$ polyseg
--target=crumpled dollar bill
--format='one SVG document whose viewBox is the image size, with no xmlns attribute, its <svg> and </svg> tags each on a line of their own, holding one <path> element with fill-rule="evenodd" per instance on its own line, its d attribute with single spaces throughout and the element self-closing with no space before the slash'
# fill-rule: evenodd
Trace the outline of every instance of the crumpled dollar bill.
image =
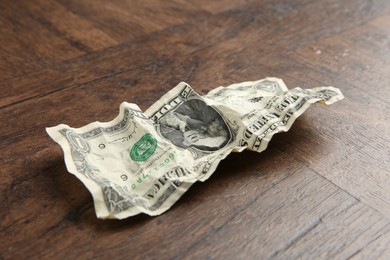
<svg viewBox="0 0 390 260">
<path fill-rule="evenodd" d="M 110 122 L 94 122 L 80 128 L 73 128 L 64 124 L 47 128 L 48 135 L 63 148 L 67 170 L 77 176 L 92 193 L 97 217 L 121 219 L 141 213 L 152 215 L 158 215 L 169 209 L 190 187 L 194 182 L 207 180 L 221 161 L 233 151 L 240 152 L 246 149 L 257 152 L 265 150 L 273 135 L 279 132 L 288 131 L 293 123 L 312 103 L 319 102 L 329 105 L 344 98 L 339 89 L 332 87 L 318 87 L 310 89 L 294 88 L 289 90 L 281 79 L 273 78 L 266 78 L 261 80 L 234 84 L 227 87 L 219 87 L 202 96 L 198 94 L 186 83 L 180 83 L 143 113 L 137 105 L 125 102 L 120 105 L 119 115 Z"/>
</svg>

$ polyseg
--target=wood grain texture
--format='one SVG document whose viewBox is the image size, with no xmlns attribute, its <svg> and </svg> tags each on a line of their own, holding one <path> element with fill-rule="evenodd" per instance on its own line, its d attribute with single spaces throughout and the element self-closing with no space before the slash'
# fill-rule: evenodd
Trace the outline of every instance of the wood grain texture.
<svg viewBox="0 0 390 260">
<path fill-rule="evenodd" d="M 195 1 L 176 0 L 172 1 L 110 1 L 16 0 L 0 2 L 0 204 L 0 257 L 7 259 L 93 258 L 136 259 L 206 258 L 231 259 L 390 259 L 390 115 L 390 87 L 390 1 L 334 0 Z M 195 184 L 169 211 L 158 217 L 138 216 L 121 221 L 99 220 L 95 217 L 91 196 L 83 185 L 66 170 L 61 149 L 45 133 L 44 127 L 64 123 L 78 127 L 93 121 L 107 121 L 116 116 L 121 101 L 135 102 L 144 110 L 180 81 L 186 81 L 200 93 L 205 93 L 217 86 L 262 78 L 268 76 L 280 77 L 291 87 L 337 86 L 347 98 L 329 107 L 318 105 L 312 107 L 297 121 L 289 132 L 275 136 L 266 151 L 261 154 L 246 152 L 229 156 L 207 182 Z"/>
</svg>

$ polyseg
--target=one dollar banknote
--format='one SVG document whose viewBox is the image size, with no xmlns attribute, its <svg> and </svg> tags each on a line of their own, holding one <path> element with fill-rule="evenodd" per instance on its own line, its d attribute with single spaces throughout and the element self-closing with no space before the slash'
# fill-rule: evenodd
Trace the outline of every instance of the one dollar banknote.
<svg viewBox="0 0 390 260">
<path fill-rule="evenodd" d="M 94 122 L 80 128 L 73 128 L 64 124 L 47 128 L 48 135 L 62 147 L 68 171 L 78 177 L 92 194 L 96 213 L 99 218 L 114 218 L 121 219 L 141 213 L 152 215 L 158 215 L 169 209 L 190 187 L 194 182 L 207 180 L 216 169 L 219 163 L 232 152 L 240 152 L 246 149 L 257 152 L 265 150 L 273 135 L 279 132 L 288 131 L 293 123 L 312 103 L 319 102 L 329 105 L 344 98 L 339 89 L 332 87 L 318 87 L 310 89 L 294 88 L 289 90 L 281 79 L 273 78 L 267 78 L 260 80 L 234 84 L 227 87 L 219 87 L 202 96 L 198 94 L 186 83 L 180 83 L 144 112 L 136 105 L 124 101 L 120 106 L 119 116 L 109 122 Z"/>
</svg>

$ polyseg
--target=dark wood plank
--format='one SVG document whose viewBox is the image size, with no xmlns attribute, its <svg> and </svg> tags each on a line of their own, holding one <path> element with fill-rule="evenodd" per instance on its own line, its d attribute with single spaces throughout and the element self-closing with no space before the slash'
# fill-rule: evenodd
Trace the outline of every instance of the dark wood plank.
<svg viewBox="0 0 390 260">
<path fill-rule="evenodd" d="M 201 235 L 209 230 L 207 223 L 211 221 L 216 224 L 222 224 L 232 213 L 241 208 L 247 197 L 251 197 L 253 193 L 245 193 L 248 188 L 254 189 L 258 192 L 265 191 L 295 172 L 299 166 L 287 160 L 286 167 L 281 167 L 276 170 L 274 164 L 278 158 L 282 160 L 283 156 L 278 150 L 271 150 L 262 156 L 270 163 L 256 164 L 256 168 L 251 167 L 249 163 L 253 164 L 259 160 L 259 155 L 250 152 L 244 157 L 249 165 L 243 167 L 236 164 L 235 160 L 226 161 L 213 179 L 205 183 L 196 185 L 185 196 L 190 198 L 181 200 L 174 208 L 180 209 L 171 211 L 173 215 L 165 214 L 157 218 L 141 216 L 119 222 L 115 221 L 105 221 L 104 226 L 101 220 L 97 220 L 93 212 L 92 202 L 88 193 L 74 177 L 67 173 L 62 161 L 62 152 L 58 149 L 52 150 L 50 159 L 36 163 L 42 164 L 40 174 L 34 178 L 15 180 L 3 205 L 7 206 L 7 213 L 2 210 L 1 226 L 5 227 L 2 234 L 13 237 L 2 243 L 0 253 L 16 243 L 18 251 L 12 251 L 13 254 L 31 256 L 38 253 L 42 256 L 56 256 L 56 254 L 69 254 L 69 252 L 58 252 L 63 246 L 61 237 L 69 237 L 67 241 L 69 247 L 77 245 L 74 254 L 83 256 L 84 247 L 90 245 L 89 238 L 103 236 L 98 242 L 90 246 L 96 249 L 108 249 L 114 245 L 129 251 L 129 241 L 135 240 L 139 243 L 130 245 L 131 250 L 151 250 L 157 253 L 156 249 L 150 248 L 150 243 L 156 243 L 163 246 L 169 231 L 172 238 L 180 234 L 184 235 L 179 243 L 186 245 L 191 242 L 194 237 L 185 235 L 194 228 Z M 115 238 L 115 233 L 122 229 L 126 224 L 129 229 L 135 228 L 127 241 L 121 237 Z M 236 184 L 236 175 L 247 168 L 243 181 Z M 220 206 L 208 214 L 204 214 L 203 208 L 215 207 L 216 204 Z M 230 198 L 231 206 L 227 207 L 222 204 L 226 197 Z M 36 201 L 35 207 L 27 207 L 32 201 Z M 50 203 L 54 195 L 56 199 L 56 204 Z M 84 229 L 89 229 L 93 233 L 84 233 Z M 145 232 L 149 234 L 147 239 L 140 239 L 145 236 Z M 59 230 L 64 233 L 60 236 L 56 235 Z M 234 159 L 239 159 L 242 155 L 236 155 Z M 49 245 L 53 250 L 45 251 Z M 179 250 L 172 248 L 167 248 L 164 250 Z M 103 254 L 105 250 L 100 251 L 96 254 Z M 37 207 L 42 212 L 36 212 Z M 233 188 L 237 194 L 232 193 Z M 51 191 L 46 187 L 52 187 Z M 29 245 L 22 246 L 28 242 Z M 234 186 L 238 184 L 240 188 Z"/>
<path fill-rule="evenodd" d="M 118 41 L 122 41 L 135 38 L 146 34 L 155 32 L 176 24 L 181 24 L 192 20 L 205 18 L 209 13 L 190 1 L 179 0 L 167 1 L 151 1 L 146 4 L 142 1 L 138 0 L 134 1 L 117 0 L 113 1 L 109 1 L 99 0 L 100 1 L 86 0 L 79 1 L 71 0 L 72 1 L 57 0 L 69 10 L 78 15 L 86 18 L 94 23 L 102 30 Z"/>
<path fill-rule="evenodd" d="M 33 200 L 35 196 L 39 198 L 40 218 L 29 222 L 35 210 L 14 202 L 9 210 L 11 214 L 19 217 L 16 221 L 7 225 L 3 232 L 10 235 L 9 228 L 17 240 L 9 239 L 3 246 L 20 245 L 18 251 L 11 251 L 15 256 L 56 257 L 64 257 L 72 254 L 82 257 L 108 257 L 114 253 L 120 255 L 137 250 L 142 257 L 158 257 L 164 254 L 164 258 L 190 256 L 196 257 L 217 255 L 258 256 L 280 256 L 292 254 L 307 256 L 318 253 L 344 258 L 362 249 L 375 237 L 385 235 L 389 228 L 388 222 L 376 212 L 367 207 L 305 167 L 298 168 L 294 158 L 287 159 L 279 149 L 272 148 L 261 156 L 251 153 L 237 155 L 223 163 L 214 177 L 206 183 L 197 185 L 172 211 L 157 218 L 139 217 L 124 221 L 127 228 L 131 230 L 131 236 L 118 237 L 118 231 L 124 228 L 121 223 L 113 222 L 104 225 L 94 218 L 90 200 L 85 191 L 83 200 L 75 195 L 82 186 L 71 176 L 67 175 L 63 165 L 48 168 L 32 182 L 18 182 L 12 192 Z M 46 185 L 53 187 L 52 193 L 56 194 L 57 205 L 45 205 L 45 198 L 52 196 Z M 237 165 L 236 160 L 243 156 L 247 162 L 257 166 L 246 169 Z M 327 239 L 326 247 L 318 246 L 319 236 Z M 246 171 L 238 184 L 235 175 Z M 166 246 L 169 240 L 174 240 L 175 246 Z M 303 244 L 308 245 L 294 249 L 293 244 Z M 373 225 L 364 225 L 368 219 L 373 221 Z M 204 208 L 214 209 L 205 214 Z M 61 183 L 64 187 L 55 186 L 57 181 Z M 91 245 L 89 239 L 98 240 Z M 64 248 L 74 248 L 71 253 Z M 226 207 L 225 200 L 229 201 L 230 206 Z M 344 244 L 338 242 L 344 240 L 350 241 Z M 23 233 L 25 238 L 21 239 L 19 233 Z M 44 224 L 48 222 L 53 224 L 49 227 Z M 84 229 L 93 231 L 85 234 Z M 62 157 L 59 151 L 57 161 Z M 63 237 L 68 237 L 64 245 Z M 137 241 L 136 245 L 129 245 Z M 84 251 L 87 246 L 90 250 Z M 28 193 L 33 194 L 33 199 Z"/>
<path fill-rule="evenodd" d="M 73 58 L 86 53 L 86 49 L 82 47 L 82 44 L 65 37 L 62 33 L 49 23 L 38 20 L 27 13 L 25 9 L 13 5 L 17 1 L 7 2 L 2 1 L 0 4 L 0 37 L 1 41 L 0 50 L 1 55 L 0 64 L 1 71 L 0 76 L 0 80 L 20 75 L 44 68 L 51 64 L 64 60 Z"/>
<path fill-rule="evenodd" d="M 132 236 L 118 237 L 118 232 L 125 227 L 119 222 L 109 222 L 104 225 L 94 217 L 90 198 L 85 191 L 80 195 L 81 186 L 74 177 L 70 176 L 63 165 L 56 166 L 62 157 L 60 150 L 56 152 L 55 164 L 47 168 L 36 178 L 15 183 L 9 197 L 20 198 L 9 205 L 8 212 L 14 222 L 7 223 L 7 216 L 2 218 L 3 234 L 12 235 L 3 246 L 14 245 L 19 251 L 11 251 L 15 256 L 58 257 L 74 255 L 105 258 L 113 254 L 112 247 L 118 255 L 136 250 L 144 256 L 157 257 L 162 254 L 167 257 L 189 255 L 197 256 L 203 252 L 214 252 L 221 255 L 225 252 L 257 255 L 258 251 L 272 255 L 281 252 L 280 248 L 309 231 L 315 226 L 334 218 L 338 221 L 337 214 L 353 215 L 357 210 L 352 210 L 342 213 L 346 208 L 355 207 L 368 214 L 377 223 L 373 232 L 377 231 L 387 223 L 379 214 L 363 206 L 354 199 L 308 169 L 295 163 L 295 158 L 288 159 L 279 149 L 273 148 L 261 155 L 251 153 L 236 155 L 224 162 L 214 177 L 206 183 L 197 185 L 176 205 L 170 214 L 165 214 L 157 218 L 138 217 L 124 221 Z M 213 250 L 195 250 L 199 246 L 204 247 L 202 242 L 206 238 L 207 244 L 214 243 L 222 245 L 231 242 L 231 238 L 240 240 L 230 251 L 217 247 Z M 358 226 L 352 225 L 338 239 L 359 234 Z M 242 238 L 224 234 L 225 239 L 219 238 L 222 232 L 238 232 Z M 370 237 L 368 233 L 357 246 L 350 248 L 360 249 Z M 247 169 L 236 163 L 241 158 L 247 162 Z M 46 205 L 53 195 L 56 197 L 57 204 Z M 320 226 L 321 235 L 328 235 L 329 230 Z M 28 207 L 31 200 L 39 204 L 34 208 Z M 171 239 L 176 243 L 172 248 L 166 244 Z M 272 250 L 265 250 L 268 244 L 273 244 Z M 71 253 L 61 248 L 74 248 Z M 91 246 L 89 239 L 98 239 Z M 255 247 L 245 247 L 250 241 Z M 253 242 L 251 236 L 262 240 Z M 237 182 L 237 174 L 241 175 L 241 181 Z M 363 215 L 361 221 L 367 221 L 367 216 Z M 264 250 L 259 251 L 258 245 L 263 245 Z M 204 208 L 213 208 L 205 214 Z M 36 208 L 41 208 L 41 212 L 36 212 Z M 292 217 L 282 218 L 288 214 Z M 23 239 L 18 235 L 24 233 Z M 51 191 L 46 187 L 54 187 Z M 226 199 L 230 206 L 226 207 Z M 66 237 L 66 245 L 62 240 Z M 263 232 L 269 233 L 264 237 Z M 87 246 L 90 250 L 84 251 Z"/>
<path fill-rule="evenodd" d="M 354 196 L 382 213 L 390 220 L 390 175 L 389 171 L 390 163 L 390 141 L 389 114 L 390 104 L 385 98 L 390 95 L 390 88 L 384 87 L 389 81 L 389 77 L 385 72 L 390 70 L 389 43 L 389 33 L 390 16 L 387 15 L 360 26 L 301 49 L 297 51 L 297 55 L 291 56 L 284 66 L 293 66 L 292 60 L 300 59 L 299 73 L 306 73 L 305 81 L 314 83 L 321 78 L 324 82 L 328 79 L 332 79 L 333 83 L 343 89 L 346 99 L 343 103 L 337 104 L 331 108 L 321 108 L 307 115 L 308 121 L 313 123 L 320 133 L 317 140 L 309 140 L 303 132 L 294 155 L 308 166 Z M 323 155 L 328 155 L 331 162 L 323 159 Z M 287 133 L 284 141 L 291 142 Z M 365 48 L 363 46 L 373 46 L 373 48 Z M 319 71 L 312 71 L 314 66 Z M 316 149 L 314 154 L 311 149 Z M 343 112 L 339 111 L 342 106 Z M 308 125 L 307 129 L 313 126 Z"/>
<path fill-rule="evenodd" d="M 211 230 L 207 235 L 180 251 L 178 258 L 188 255 L 197 258 L 205 258 L 217 255 L 223 258 L 234 256 L 239 259 L 248 258 L 252 259 L 265 258 L 294 259 L 301 258 L 308 259 L 319 258 L 324 259 L 329 258 L 346 259 L 360 250 L 375 237 L 386 234 L 390 227 L 388 221 L 379 214 L 353 199 L 328 182 L 306 168 L 301 168 L 292 176 L 275 185 L 272 192 L 268 192 L 255 198 L 249 204 L 236 214 L 222 227 L 217 227 Z M 367 225 L 367 219 L 373 220 Z M 348 241 L 348 243 L 340 243 L 340 241 Z"/>
<path fill-rule="evenodd" d="M 178 64 L 190 62 L 193 69 L 196 64 L 196 75 L 189 73 L 191 77 L 179 78 L 175 81 L 186 80 L 190 79 L 202 85 L 206 84 L 211 88 L 217 85 L 225 84 L 247 78 L 258 79 L 261 68 L 255 65 L 266 62 L 268 54 L 272 53 L 279 56 L 281 52 L 315 41 L 319 31 L 325 36 L 350 28 L 382 13 L 389 11 L 383 1 L 376 1 L 374 5 L 369 5 L 364 1 L 336 1 L 331 5 L 325 2 L 320 8 L 316 1 L 305 1 L 295 9 L 308 19 L 305 23 L 287 9 L 283 12 L 266 1 L 248 5 L 239 9 L 228 10 L 206 19 L 196 20 L 190 23 L 167 28 L 162 32 L 145 37 L 120 46 L 99 52 L 95 52 L 88 56 L 53 66 L 49 69 L 28 75 L 5 83 L 10 91 L 0 94 L 0 107 L 5 106 L 60 89 L 73 85 L 80 84 L 103 77 L 108 77 L 117 73 L 123 73 L 137 65 L 141 67 L 147 64 L 151 67 L 159 68 L 167 63 L 176 62 L 175 58 L 181 60 Z M 324 10 L 333 13 L 333 18 L 338 20 L 338 26 L 332 26 L 327 18 L 328 14 Z M 208 59 L 203 59 L 193 51 L 201 50 Z M 245 48 L 245 46 L 255 46 L 259 44 L 261 38 L 260 48 Z M 219 75 L 213 72 L 220 69 Z M 171 77 L 176 77 L 172 72 Z"/>
<path fill-rule="evenodd" d="M 80 1 L 60 3 L 54 0 L 42 1 L 43 0 L 25 1 L 16 0 L 11 2 L 4 2 L 0 4 L 1 17 L 0 22 L 1 27 L 0 36 L 2 43 L 0 47 L 2 57 L 0 64 L 0 81 L 22 75 L 23 79 L 25 74 L 47 68 L 61 61 L 71 59 L 90 52 L 112 46 L 118 43 L 157 31 L 174 24 L 183 23 L 190 20 L 192 15 L 199 19 L 203 16 L 207 16 L 207 12 L 191 4 L 181 1 L 171 3 L 157 1 L 152 4 L 144 5 L 142 1 L 138 3 L 125 1 L 120 2 L 92 1 Z M 122 37 L 116 37 L 115 32 L 119 32 Z M 88 13 L 93 15 L 89 17 Z"/>
<path fill-rule="evenodd" d="M 98 28 L 94 23 L 73 13 L 54 0 L 36 0 L 32 1 L 13 1 L 11 6 L 19 11 L 23 9 L 23 15 L 30 17 L 51 32 L 65 39 L 70 43 L 87 52 L 90 52 L 109 47 L 118 44 L 118 42 Z"/>
</svg>

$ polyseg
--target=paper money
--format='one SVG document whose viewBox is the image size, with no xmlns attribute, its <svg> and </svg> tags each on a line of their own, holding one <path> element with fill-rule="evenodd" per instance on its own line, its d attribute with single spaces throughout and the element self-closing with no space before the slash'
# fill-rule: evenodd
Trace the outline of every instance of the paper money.
<svg viewBox="0 0 390 260">
<path fill-rule="evenodd" d="M 297 117 L 301 115 L 311 104 L 319 101 L 328 105 L 344 98 L 338 88 L 328 87 L 320 87 L 309 89 L 296 88 L 289 90 L 281 79 L 267 78 L 261 80 L 234 84 L 227 87 L 219 87 L 202 96 L 198 95 L 187 83 L 181 82 L 143 113 L 137 105 L 125 102 L 120 105 L 119 116 L 107 123 L 95 122 L 80 128 L 75 128 L 62 124 L 47 129 L 48 134 L 63 148 L 67 170 L 77 176 L 92 193 L 97 217 L 102 218 L 116 218 L 121 219 L 141 213 L 152 215 L 158 215 L 169 209 L 190 187 L 194 182 L 207 180 L 221 161 L 233 151 L 240 152 L 246 149 L 258 152 L 265 150 L 273 135 L 289 129 Z"/>
</svg>

